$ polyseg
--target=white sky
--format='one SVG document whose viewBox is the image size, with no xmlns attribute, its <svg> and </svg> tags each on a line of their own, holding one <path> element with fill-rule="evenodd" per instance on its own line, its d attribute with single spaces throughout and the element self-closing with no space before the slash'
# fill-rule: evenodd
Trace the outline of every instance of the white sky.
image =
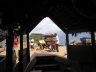
<svg viewBox="0 0 96 72">
<path fill-rule="evenodd" d="M 44 18 L 34 29 L 30 32 L 30 34 L 35 33 L 42 33 L 44 34 L 49 33 L 54 33 L 62 30 L 59 28 L 58 27 L 49 17 Z"/>
</svg>

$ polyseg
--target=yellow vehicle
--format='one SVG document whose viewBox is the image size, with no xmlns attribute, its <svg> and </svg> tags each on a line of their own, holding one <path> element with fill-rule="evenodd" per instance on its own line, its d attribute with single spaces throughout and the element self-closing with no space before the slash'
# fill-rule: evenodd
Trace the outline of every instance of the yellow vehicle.
<svg viewBox="0 0 96 72">
<path fill-rule="evenodd" d="M 45 39 L 44 41 L 43 39 L 38 41 L 42 44 L 43 48 L 47 47 L 46 46 L 46 44 Z"/>
</svg>

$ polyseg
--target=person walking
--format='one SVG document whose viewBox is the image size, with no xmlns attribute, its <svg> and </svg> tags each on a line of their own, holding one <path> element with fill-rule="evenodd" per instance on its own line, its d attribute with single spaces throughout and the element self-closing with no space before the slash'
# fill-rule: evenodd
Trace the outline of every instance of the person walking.
<svg viewBox="0 0 96 72">
<path fill-rule="evenodd" d="M 43 48 L 42 42 L 41 44 L 38 40 L 38 47 L 39 45 L 40 49 L 44 49 Z"/>
</svg>

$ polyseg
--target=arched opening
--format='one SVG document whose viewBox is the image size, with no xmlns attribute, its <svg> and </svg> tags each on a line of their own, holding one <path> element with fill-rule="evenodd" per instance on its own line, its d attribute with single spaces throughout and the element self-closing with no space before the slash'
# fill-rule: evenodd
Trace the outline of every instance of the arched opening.
<svg viewBox="0 0 96 72">
<path fill-rule="evenodd" d="M 45 17 L 41 22 L 37 24 L 37 25 L 29 34 L 30 45 L 31 51 L 30 50 L 31 54 L 35 51 L 35 53 L 40 54 L 38 53 L 45 54 L 51 54 L 55 55 L 53 54 L 58 55 L 63 57 L 67 57 L 67 52 L 65 42 L 66 44 L 65 33 L 52 21 L 49 17 Z M 42 46 L 41 48 L 38 43 L 40 42 Z M 56 49 L 56 44 L 58 44 L 58 46 Z M 56 33 L 57 35 L 58 36 L 55 35 Z M 33 41 L 33 43 L 30 42 Z"/>
</svg>

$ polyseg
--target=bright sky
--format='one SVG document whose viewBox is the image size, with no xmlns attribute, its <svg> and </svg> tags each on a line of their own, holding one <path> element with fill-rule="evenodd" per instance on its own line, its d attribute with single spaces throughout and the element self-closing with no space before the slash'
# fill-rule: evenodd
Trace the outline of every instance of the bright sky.
<svg viewBox="0 0 96 72">
<path fill-rule="evenodd" d="M 33 33 L 44 33 L 42 34 L 51 33 L 55 33 L 59 31 L 61 31 L 61 29 L 48 17 L 44 18 L 34 29 L 30 32 L 30 34 Z"/>
</svg>

